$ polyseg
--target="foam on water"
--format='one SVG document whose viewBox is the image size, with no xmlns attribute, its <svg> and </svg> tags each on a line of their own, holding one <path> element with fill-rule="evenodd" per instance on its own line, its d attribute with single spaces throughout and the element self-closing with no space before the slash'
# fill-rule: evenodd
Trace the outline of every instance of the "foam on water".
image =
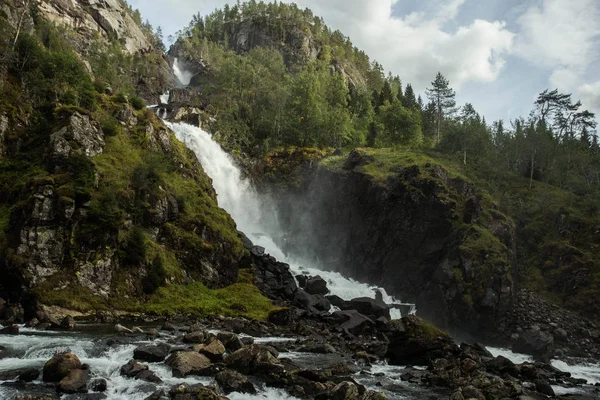
<svg viewBox="0 0 600 400">
<path fill-rule="evenodd" d="M 569 372 L 574 378 L 583 379 L 587 380 L 588 384 L 593 385 L 600 382 L 600 364 L 582 364 L 570 365 L 563 361 L 559 360 L 552 360 L 551 364 L 556 368 L 562 371 Z"/>
<path fill-rule="evenodd" d="M 501 356 L 505 357 L 511 361 L 516 364 L 521 364 L 525 362 L 534 362 L 532 357 L 528 355 L 517 353 L 515 353 L 508 349 L 491 347 L 486 347 L 494 357 Z"/>
<path fill-rule="evenodd" d="M 266 387 L 263 391 L 253 395 L 251 394 L 234 392 L 227 395 L 230 400 L 258 400 L 262 399 L 277 400 L 299 400 L 299 399 L 288 394 L 284 390 Z"/>
<path fill-rule="evenodd" d="M 328 282 L 328 287 L 332 293 L 346 300 L 358 297 L 375 297 L 375 289 L 380 290 L 386 303 L 391 304 L 400 304 L 398 300 L 387 294 L 384 289 L 374 287 L 345 277 L 341 273 L 324 271 L 304 262 L 301 255 L 287 255 L 277 245 L 273 237 L 282 236 L 272 212 L 268 212 L 267 202 L 257 192 L 248 180 L 244 179 L 242 172 L 236 165 L 234 161 L 208 133 L 197 127 L 183 123 L 164 122 L 174 131 L 178 139 L 185 143 L 195 153 L 207 174 L 211 177 L 218 196 L 218 202 L 235 220 L 239 230 L 243 231 L 254 243 L 265 248 L 267 252 L 279 260 L 290 264 L 291 270 L 294 274 L 307 273 L 311 275 L 319 275 Z M 392 308 L 391 313 L 392 318 L 401 318 L 400 310 Z"/>
</svg>

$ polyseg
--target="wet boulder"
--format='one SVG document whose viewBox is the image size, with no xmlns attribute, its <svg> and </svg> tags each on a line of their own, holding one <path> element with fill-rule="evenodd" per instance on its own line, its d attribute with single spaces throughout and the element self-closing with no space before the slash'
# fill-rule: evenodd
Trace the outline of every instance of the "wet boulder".
<svg viewBox="0 0 600 400">
<path fill-rule="evenodd" d="M 300 289 L 296 291 L 292 303 L 292 305 L 302 309 L 316 312 L 317 311 L 314 307 L 318 301 L 316 297 L 304 290 Z"/>
<path fill-rule="evenodd" d="M 33 368 L 29 368 L 25 370 L 18 376 L 18 381 L 25 382 L 31 382 L 39 378 L 40 374 L 40 370 Z"/>
<path fill-rule="evenodd" d="M 199 384 L 195 385 L 191 385 L 184 383 L 185 384 L 176 385 L 172 387 L 169 391 L 169 395 L 172 400 L 222 400 L 222 397 L 219 396 L 213 388 L 204 386 Z"/>
<path fill-rule="evenodd" d="M 87 386 L 89 379 L 89 369 L 73 369 L 59 382 L 57 388 L 59 392 L 68 393 L 83 393 L 87 392 Z"/>
<path fill-rule="evenodd" d="M 386 355 L 391 365 L 427 365 L 435 359 L 443 358 L 451 354 L 458 354 L 460 350 L 449 335 L 418 317 L 414 316 L 409 316 L 389 322 L 390 330 L 388 337 L 390 341 Z"/>
<path fill-rule="evenodd" d="M 341 309 L 347 309 L 347 306 L 348 302 L 340 297 L 336 295 L 327 295 L 326 298 L 330 301 L 331 305 L 332 305 Z"/>
<path fill-rule="evenodd" d="M 97 378 L 92 381 L 89 386 L 90 390 L 94 392 L 105 392 L 108 388 L 108 383 L 106 379 L 102 378 Z"/>
<path fill-rule="evenodd" d="M 315 397 L 315 399 L 322 400 L 328 399 L 335 400 L 358 400 L 361 398 L 359 389 L 355 383 L 351 382 L 342 382 L 337 385 L 328 393 L 321 395 Z"/>
<path fill-rule="evenodd" d="M 123 365 L 120 370 L 120 374 L 127 377 L 134 378 L 139 374 L 144 371 L 149 370 L 148 365 L 142 364 L 134 360 L 130 360 L 127 364 Z"/>
<path fill-rule="evenodd" d="M 161 328 L 161 330 L 173 332 L 177 330 L 176 329 L 172 322 L 166 321 Z"/>
<path fill-rule="evenodd" d="M 59 382 L 68 375 L 71 370 L 80 369 L 82 368 L 82 363 L 76 355 L 72 353 L 65 352 L 63 353 L 59 353 L 55 355 L 47 362 L 45 364 L 43 368 L 43 378 L 44 382 Z"/>
<path fill-rule="evenodd" d="M 63 320 L 62 320 L 60 324 L 60 328 L 64 330 L 74 330 L 76 327 L 77 326 L 75 320 L 70 316 L 65 316 Z"/>
<path fill-rule="evenodd" d="M 206 375 L 210 370 L 211 362 L 205 355 L 192 351 L 178 351 L 169 356 L 166 361 L 167 365 L 171 366 L 173 375 L 175 377 L 182 378 L 189 375 Z"/>
<path fill-rule="evenodd" d="M 316 301 L 313 307 L 319 311 L 329 311 L 331 308 L 331 303 L 324 297 L 319 295 L 315 295 Z"/>
<path fill-rule="evenodd" d="M 343 310 L 348 310 L 352 309 L 357 311 L 362 314 L 371 317 L 377 318 L 384 317 L 390 320 L 390 313 L 388 305 L 382 301 L 367 297 L 359 297 L 351 300 L 339 307 Z"/>
<path fill-rule="evenodd" d="M 310 294 L 317 295 L 326 295 L 329 291 L 327 287 L 327 283 L 324 279 L 317 275 L 317 276 L 313 277 L 309 277 L 306 282 L 305 291 Z"/>
<path fill-rule="evenodd" d="M 296 319 L 296 314 L 293 308 L 283 308 L 269 312 L 268 321 L 276 325 L 281 326 L 288 326 L 294 323 Z"/>
<path fill-rule="evenodd" d="M 245 375 L 233 370 L 228 369 L 221 372 L 216 375 L 216 381 L 226 395 L 233 392 L 255 394 L 256 390 L 254 386 Z"/>
<path fill-rule="evenodd" d="M 20 331 L 20 329 L 18 325 L 14 324 L 15 325 L 10 325 L 0 330 L 0 335 L 18 335 Z"/>
<path fill-rule="evenodd" d="M 551 334 L 538 330 L 532 329 L 522 333 L 512 347 L 513 352 L 523 353 L 531 355 L 538 360 L 545 362 L 549 362 L 554 355 L 554 339 Z"/>
<path fill-rule="evenodd" d="M 206 333 L 202 330 L 198 330 L 190 333 L 184 336 L 183 341 L 185 343 L 195 344 L 199 344 L 203 343 L 206 337 Z"/>
<path fill-rule="evenodd" d="M 166 344 L 162 343 L 155 345 L 144 345 L 140 346 L 134 350 L 134 359 L 137 360 L 149 362 L 160 362 L 164 360 L 168 355 L 170 350 L 170 346 Z"/>
<path fill-rule="evenodd" d="M 152 371 L 148 369 L 140 372 L 135 377 L 136 380 L 141 380 L 153 383 L 162 383 L 162 380 Z"/>
<path fill-rule="evenodd" d="M 556 396 L 554 391 L 551 385 L 546 382 L 538 380 L 534 382 L 535 386 L 537 392 L 544 394 L 553 398 Z"/>
<path fill-rule="evenodd" d="M 375 326 L 375 322 L 366 316 L 361 314 L 355 310 L 348 310 L 334 313 L 335 317 L 341 318 L 345 322 L 343 322 L 337 327 L 341 330 L 349 333 L 353 335 L 359 335 L 369 333 L 371 333 Z"/>
<path fill-rule="evenodd" d="M 224 357 L 224 361 L 228 368 L 233 369 L 243 374 L 264 373 L 268 373 L 284 369 L 276 355 L 275 355 L 264 346 L 256 345 L 251 345 L 242 348 L 231 354 L 229 354 Z"/>
<path fill-rule="evenodd" d="M 232 353 L 242 348 L 243 344 L 237 335 L 231 332 L 220 332 L 217 334 L 217 338 L 225 347 L 227 352 Z"/>
<path fill-rule="evenodd" d="M 213 362 L 221 361 L 226 351 L 225 347 L 222 342 L 217 339 L 213 339 L 209 344 L 205 345 L 201 345 L 196 348 L 195 346 L 194 350 L 204 355 Z"/>
</svg>

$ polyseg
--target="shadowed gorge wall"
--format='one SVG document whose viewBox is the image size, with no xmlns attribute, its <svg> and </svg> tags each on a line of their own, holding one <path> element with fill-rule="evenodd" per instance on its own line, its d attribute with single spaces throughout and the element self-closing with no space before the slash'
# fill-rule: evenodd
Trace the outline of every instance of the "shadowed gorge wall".
<svg viewBox="0 0 600 400">
<path fill-rule="evenodd" d="M 299 172 L 300 187 L 289 190 L 276 186 L 274 197 L 281 200 L 277 203 L 281 227 L 287 232 L 282 239 L 283 249 L 296 254 L 296 246 L 303 248 L 308 259 L 330 269 L 338 270 L 356 279 L 382 286 L 391 294 L 399 296 L 404 301 L 415 301 L 419 314 L 446 329 L 468 332 L 494 331 L 504 324 L 503 316 L 510 307 L 515 290 L 514 273 L 514 229 L 512 223 L 501 214 L 483 193 L 478 192 L 469 182 L 459 177 L 451 177 L 450 173 L 438 165 L 414 163 L 403 168 L 399 166 L 383 182 L 379 182 L 371 175 L 362 171 L 364 164 L 377 163 L 370 157 L 353 152 L 341 168 L 334 166 L 306 167 Z"/>
</svg>

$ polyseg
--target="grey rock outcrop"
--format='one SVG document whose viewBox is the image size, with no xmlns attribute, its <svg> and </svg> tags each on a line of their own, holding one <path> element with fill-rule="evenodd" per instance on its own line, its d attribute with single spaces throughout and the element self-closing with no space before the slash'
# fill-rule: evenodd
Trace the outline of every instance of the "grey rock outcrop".
<svg viewBox="0 0 600 400">
<path fill-rule="evenodd" d="M 91 39 L 97 35 L 103 37 L 107 40 L 117 40 L 122 43 L 125 50 L 131 54 L 150 51 L 153 47 L 127 10 L 122 2 L 117 0 L 63 0 L 48 2 L 44 1 L 39 3 L 40 14 L 49 21 L 71 27 L 84 39 Z"/>
<path fill-rule="evenodd" d="M 70 116 L 68 125 L 64 127 L 50 136 L 50 142 L 51 156 L 55 158 L 65 158 L 75 154 L 89 157 L 93 157 L 102 154 L 105 145 L 104 138 L 101 130 L 97 124 L 91 120 L 89 116 L 75 112 Z"/>
</svg>

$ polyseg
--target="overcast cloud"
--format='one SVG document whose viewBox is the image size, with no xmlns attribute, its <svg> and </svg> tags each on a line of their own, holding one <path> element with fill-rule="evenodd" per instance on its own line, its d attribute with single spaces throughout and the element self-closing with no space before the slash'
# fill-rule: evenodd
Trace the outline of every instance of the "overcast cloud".
<svg viewBox="0 0 600 400">
<path fill-rule="evenodd" d="M 320 15 L 331 28 L 341 30 L 357 46 L 395 75 L 399 75 L 404 83 L 410 83 L 422 94 L 438 71 L 442 72 L 457 91 L 459 103 L 471 102 L 489 121 L 527 115 L 537 94 L 547 88 L 556 87 L 581 99 L 585 107 L 600 115 L 600 70 L 597 66 L 600 59 L 600 0 L 594 0 L 433 0 L 297 0 L 298 6 L 311 8 L 316 15 Z M 163 7 L 158 7 L 156 1 L 128 0 L 155 26 L 161 26 L 166 34 L 172 34 L 188 24 L 194 13 L 206 14 L 224 5 L 227 1 L 211 0 L 171 0 Z"/>
</svg>

